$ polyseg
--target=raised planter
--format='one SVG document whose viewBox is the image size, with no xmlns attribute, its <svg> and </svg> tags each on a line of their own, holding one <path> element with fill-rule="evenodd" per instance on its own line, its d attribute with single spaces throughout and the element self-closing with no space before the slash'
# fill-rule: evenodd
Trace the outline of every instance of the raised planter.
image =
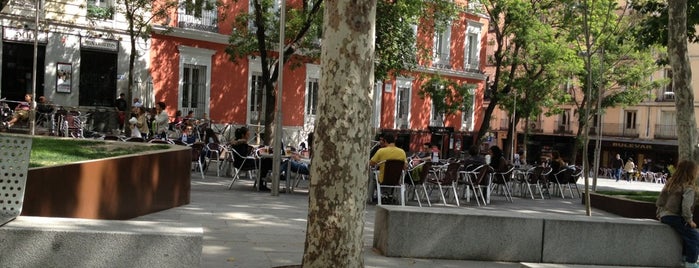
<svg viewBox="0 0 699 268">
<path fill-rule="evenodd" d="M 145 152 L 136 154 L 80 162 L 56 166 L 29 169 L 23 206 L 21 215 L 28 216 L 63 217 L 76 218 L 124 220 L 190 203 L 190 179 L 191 148 L 174 145 L 169 149 Z"/>
<path fill-rule="evenodd" d="M 590 195 L 590 199 L 591 207 L 606 211 L 627 218 L 635 218 L 656 219 L 656 207 L 655 203 L 635 200 L 609 195 L 600 194 L 592 192 Z M 699 215 L 694 215 L 694 221 L 699 223 Z M 583 205 L 585 202 L 585 198 L 582 198 Z"/>
</svg>

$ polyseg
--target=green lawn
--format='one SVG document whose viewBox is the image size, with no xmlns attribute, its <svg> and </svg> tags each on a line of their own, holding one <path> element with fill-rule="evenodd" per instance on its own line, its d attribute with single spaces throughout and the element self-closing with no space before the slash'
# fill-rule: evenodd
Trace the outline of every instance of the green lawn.
<svg viewBox="0 0 699 268">
<path fill-rule="evenodd" d="M 63 164 L 80 161 L 111 157 L 148 151 L 166 149 L 170 147 L 166 145 L 158 145 L 144 146 L 140 144 L 129 143 L 109 142 L 94 140 L 68 139 L 58 139 L 38 137 L 34 137 L 32 141 L 32 147 L 29 167 L 39 167 Z"/>
<path fill-rule="evenodd" d="M 650 202 L 655 203 L 660 192 L 646 191 L 597 191 L 596 193 L 621 197 L 634 200 L 641 201 Z"/>
</svg>

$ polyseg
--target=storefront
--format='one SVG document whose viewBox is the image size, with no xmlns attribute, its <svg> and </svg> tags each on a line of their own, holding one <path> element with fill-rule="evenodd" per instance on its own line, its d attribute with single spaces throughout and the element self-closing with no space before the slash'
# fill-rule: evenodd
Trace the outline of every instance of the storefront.
<svg viewBox="0 0 699 268">
<path fill-rule="evenodd" d="M 625 140 L 610 138 L 602 138 L 600 160 L 600 167 L 610 167 L 613 160 L 618 153 L 624 161 L 630 158 L 634 160 L 637 165 L 641 166 L 644 160 L 650 160 L 655 170 L 670 164 L 675 165 L 678 157 L 678 147 L 676 140 L 661 141 L 657 140 Z M 594 149 L 595 139 L 590 139 L 590 152 L 593 153 Z"/>
<path fill-rule="evenodd" d="M 2 77 L 0 97 L 5 99 L 15 101 L 23 101 L 25 93 L 32 93 L 34 57 L 34 31 L 27 29 L 22 29 L 7 27 L 3 27 L 2 50 Z M 36 95 L 40 96 L 44 95 L 44 75 L 47 35 L 44 31 L 39 33 L 36 62 Z"/>
<path fill-rule="evenodd" d="M 115 40 L 109 40 L 96 38 L 82 37 L 80 43 L 80 72 L 79 95 L 79 106 L 94 106 L 113 107 L 117 95 L 117 59 L 119 48 L 119 43 Z"/>
</svg>

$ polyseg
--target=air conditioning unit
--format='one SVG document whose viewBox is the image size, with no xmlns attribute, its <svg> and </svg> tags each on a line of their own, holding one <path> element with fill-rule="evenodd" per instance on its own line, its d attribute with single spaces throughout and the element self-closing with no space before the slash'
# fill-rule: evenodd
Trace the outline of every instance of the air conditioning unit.
<svg viewBox="0 0 699 268">
<path fill-rule="evenodd" d="M 482 8 L 482 4 L 480 3 L 468 3 L 468 9 L 471 10 L 480 10 Z"/>
</svg>

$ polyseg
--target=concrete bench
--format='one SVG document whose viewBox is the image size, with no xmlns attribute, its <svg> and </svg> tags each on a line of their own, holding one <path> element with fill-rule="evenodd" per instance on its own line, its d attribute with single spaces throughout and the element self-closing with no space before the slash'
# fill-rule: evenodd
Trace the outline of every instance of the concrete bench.
<svg viewBox="0 0 699 268">
<path fill-rule="evenodd" d="M 194 226 L 177 223 L 169 223 L 138 221 L 124 221 L 37 217 L 19 217 L 0 228 L 0 259 L 3 267 L 146 267 L 150 268 L 161 267 L 200 267 L 203 239 L 203 230 L 201 226 Z"/>
<path fill-rule="evenodd" d="M 500 212 L 463 210 L 451 208 L 430 208 L 387 206 L 378 206 L 376 212 L 373 246 L 386 256 L 397 257 L 432 258 L 466 260 L 599 265 L 673 267 L 679 264 L 681 259 L 681 242 L 679 236 L 668 226 L 653 220 L 620 218 L 593 217 L 570 215 L 546 215 L 546 219 L 535 216 Z"/>
</svg>

